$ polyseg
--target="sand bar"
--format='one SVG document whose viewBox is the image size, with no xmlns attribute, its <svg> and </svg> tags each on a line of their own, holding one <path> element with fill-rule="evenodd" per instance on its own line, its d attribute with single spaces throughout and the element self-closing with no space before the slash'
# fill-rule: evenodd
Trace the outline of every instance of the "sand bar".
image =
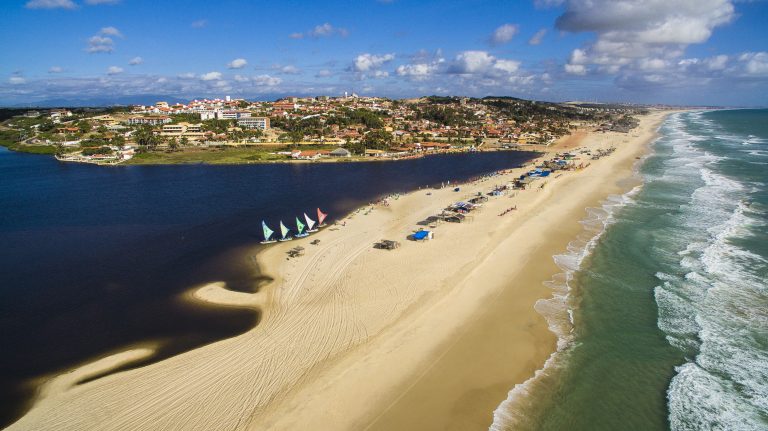
<svg viewBox="0 0 768 431">
<path fill-rule="evenodd" d="M 228 291 L 222 283 L 194 287 L 185 298 L 219 305 L 261 308 L 261 323 L 249 332 L 156 363 L 78 385 L 45 392 L 32 409 L 9 429 L 108 430 L 161 429 L 206 430 L 217 429 L 488 429 L 494 410 L 512 386 L 529 378 L 555 349 L 555 337 L 532 305 L 551 293 L 541 284 L 558 271 L 550 256 L 560 252 L 579 231 L 585 208 L 626 187 L 636 157 L 643 153 L 664 113 L 655 113 L 643 118 L 640 127 L 629 134 L 587 134 L 578 144 L 585 148 L 618 148 L 612 155 L 593 162 L 585 169 L 541 179 L 532 189 L 490 199 L 467 223 L 437 225 L 434 240 L 419 244 L 404 238 L 420 226 L 415 224 L 454 202 L 507 182 L 521 171 L 462 186 L 459 193 L 449 188 L 417 191 L 390 201 L 390 205 L 363 209 L 344 220 L 345 225 L 328 227 L 312 237 L 321 243 L 313 246 L 307 240 L 276 244 L 257 256 L 261 268 L 276 280 L 255 294 Z M 393 251 L 373 249 L 372 245 L 383 238 L 399 240 L 403 247 Z M 287 260 L 286 252 L 298 244 L 306 248 L 304 256 Z M 502 217 L 497 214 L 512 206 L 519 208 Z"/>
</svg>

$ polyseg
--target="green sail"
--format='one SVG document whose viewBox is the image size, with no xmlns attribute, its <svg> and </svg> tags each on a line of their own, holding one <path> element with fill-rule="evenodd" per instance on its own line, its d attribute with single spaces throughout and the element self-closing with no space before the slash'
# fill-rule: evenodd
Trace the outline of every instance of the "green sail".
<svg viewBox="0 0 768 431">
<path fill-rule="evenodd" d="M 282 236 L 282 238 L 285 238 L 289 232 L 289 229 L 284 225 L 282 221 L 280 221 L 280 225 Z"/>
<path fill-rule="evenodd" d="M 301 222 L 297 216 L 296 218 L 296 222 L 298 233 L 299 234 L 301 234 L 303 231 L 305 226 Z"/>
<path fill-rule="evenodd" d="M 268 241 L 273 233 L 273 231 L 268 227 L 264 221 L 262 221 L 262 223 L 264 238 L 265 241 Z"/>
</svg>

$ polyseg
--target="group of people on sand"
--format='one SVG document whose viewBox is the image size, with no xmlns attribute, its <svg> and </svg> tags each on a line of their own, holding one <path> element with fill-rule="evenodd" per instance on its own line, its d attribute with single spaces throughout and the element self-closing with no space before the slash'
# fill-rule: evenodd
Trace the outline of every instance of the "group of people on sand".
<svg viewBox="0 0 768 431">
<path fill-rule="evenodd" d="M 499 216 L 503 216 L 507 214 L 512 211 L 517 210 L 517 205 L 514 206 L 509 208 L 505 210 L 501 213 L 500 212 Z"/>
</svg>

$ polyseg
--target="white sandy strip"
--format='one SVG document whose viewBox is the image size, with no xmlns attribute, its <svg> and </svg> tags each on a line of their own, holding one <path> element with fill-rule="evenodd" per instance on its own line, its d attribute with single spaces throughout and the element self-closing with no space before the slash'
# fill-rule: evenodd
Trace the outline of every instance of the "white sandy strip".
<svg viewBox="0 0 768 431">
<path fill-rule="evenodd" d="M 329 227 L 312 237 L 322 241 L 317 247 L 304 240 L 275 245 L 258 256 L 261 267 L 276 280 L 256 294 L 227 291 L 221 284 L 204 286 L 191 293 L 196 299 L 224 305 L 263 308 L 261 323 L 249 332 L 138 369 L 122 372 L 65 390 L 48 390 L 31 411 L 8 429 L 69 430 L 99 429 L 118 430 L 352 429 L 363 428 L 398 397 L 398 393 L 440 352 L 440 348 L 483 303 L 509 285 L 509 279 L 525 267 L 525 253 L 545 239 L 548 223 L 559 223 L 557 212 L 567 207 L 570 195 L 585 187 L 605 181 L 611 171 L 611 160 L 634 155 L 629 146 L 621 147 L 628 135 L 602 134 L 590 137 L 588 145 L 594 148 L 616 145 L 620 149 L 614 155 L 595 162 L 585 170 L 541 181 L 546 188 L 523 191 L 517 196 L 492 198 L 470 223 L 439 225 L 434 240 L 423 244 L 405 241 L 405 236 L 417 228 L 415 223 L 456 201 L 505 182 L 520 172 L 463 187 L 459 194 L 448 189 L 414 192 L 366 215 L 364 210 L 347 220 L 344 228 Z M 521 322 L 547 333 L 545 321 L 532 310 L 533 302 L 521 305 Z M 371 248 L 381 238 L 400 240 L 403 247 L 391 252 Z M 306 248 L 306 256 L 286 261 L 286 250 L 300 244 Z M 499 212 L 516 204 L 520 210 L 499 218 Z M 657 115 L 642 121 L 647 129 L 659 119 Z M 520 361 L 541 361 L 545 358 L 529 355 Z M 521 343 L 536 342 L 532 339 L 520 339 Z"/>
</svg>

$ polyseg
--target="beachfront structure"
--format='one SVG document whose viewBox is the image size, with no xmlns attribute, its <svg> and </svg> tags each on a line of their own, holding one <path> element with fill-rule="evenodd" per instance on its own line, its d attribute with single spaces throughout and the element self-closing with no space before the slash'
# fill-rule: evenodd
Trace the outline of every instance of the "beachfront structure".
<svg viewBox="0 0 768 431">
<path fill-rule="evenodd" d="M 333 150 L 328 154 L 332 157 L 351 157 L 351 152 L 348 150 L 344 148 L 337 148 Z"/>
<path fill-rule="evenodd" d="M 171 122 L 171 118 L 167 116 L 149 116 L 147 117 L 132 117 L 128 119 L 128 124 L 133 125 L 146 125 L 157 126 L 167 124 Z"/>
<path fill-rule="evenodd" d="M 270 122 L 268 117 L 245 117 L 237 120 L 238 126 L 248 129 L 257 129 L 266 130 L 270 128 Z"/>
<path fill-rule="evenodd" d="M 327 157 L 330 153 L 326 150 L 296 150 L 291 153 L 291 159 L 302 160 L 316 160 L 322 157 Z"/>
</svg>

